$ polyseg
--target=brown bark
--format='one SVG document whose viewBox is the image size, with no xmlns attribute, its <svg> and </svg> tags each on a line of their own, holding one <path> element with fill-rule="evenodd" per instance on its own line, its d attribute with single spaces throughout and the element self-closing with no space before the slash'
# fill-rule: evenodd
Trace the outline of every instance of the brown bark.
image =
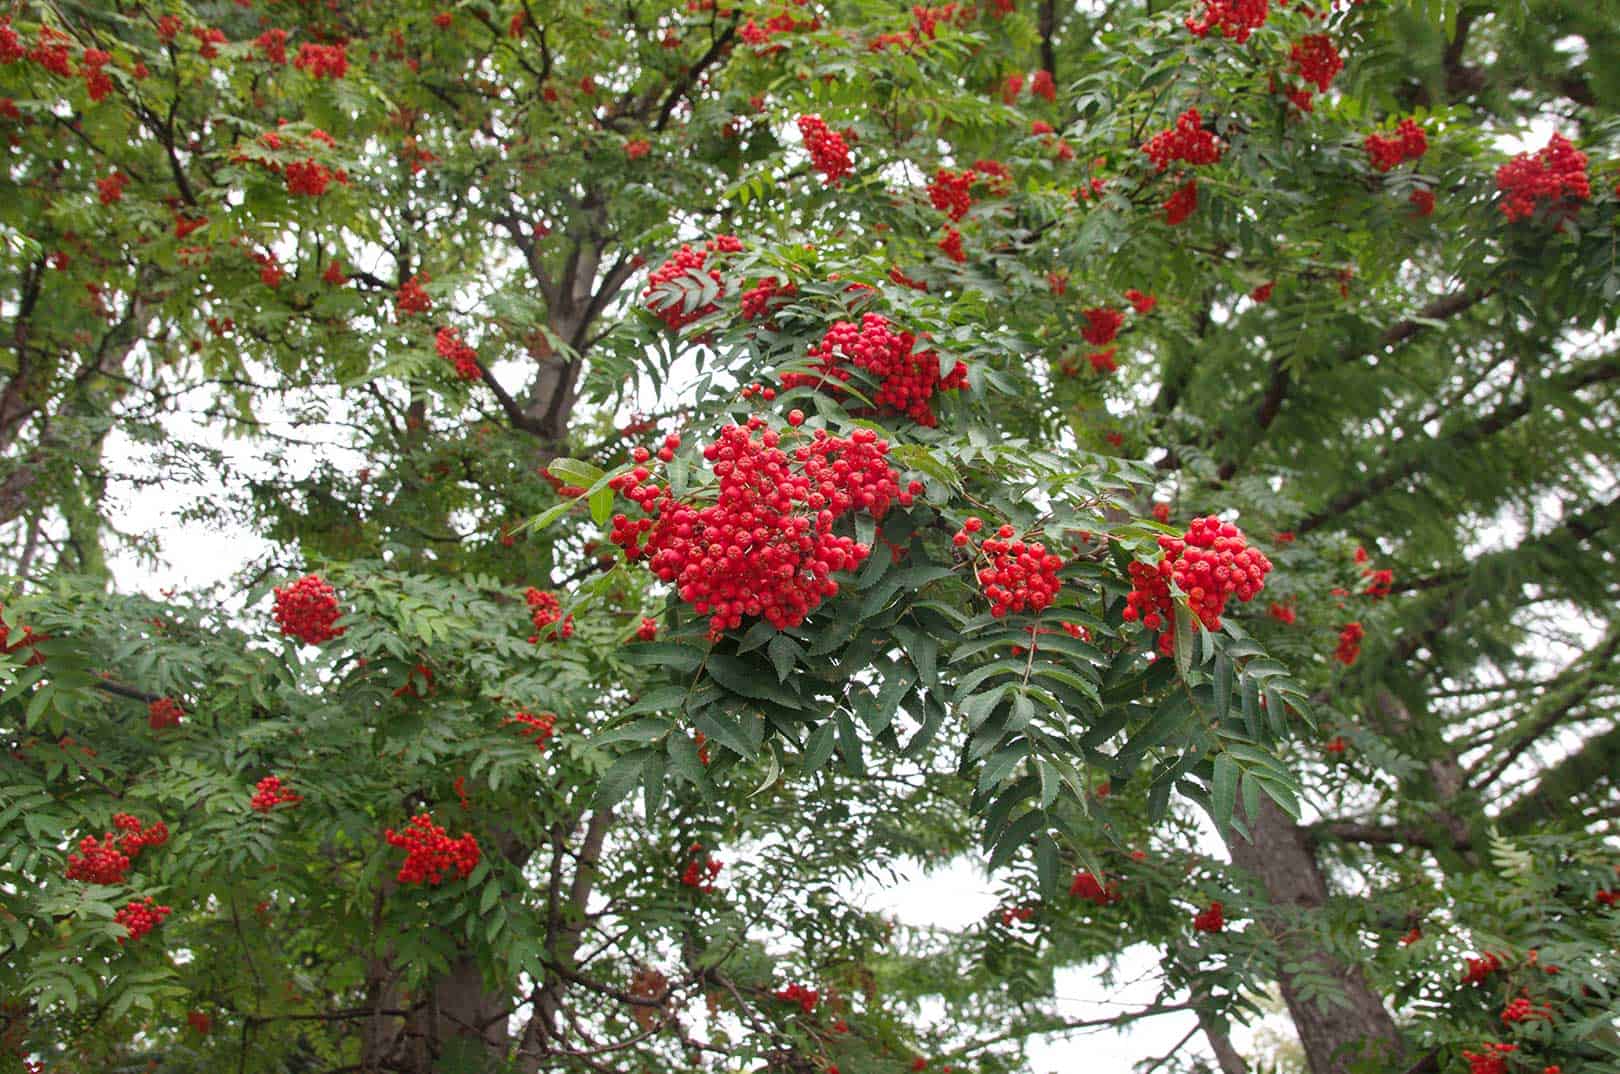
<svg viewBox="0 0 1620 1074">
<path fill-rule="evenodd" d="M 1405 1051 L 1393 1020 L 1359 968 L 1322 947 L 1316 938 L 1298 925 L 1298 915 L 1323 907 L 1328 895 L 1325 879 L 1311 848 L 1310 833 L 1290 819 L 1270 800 L 1262 797 L 1259 814 L 1244 818 L 1253 837 L 1252 843 L 1233 833 L 1227 840 L 1233 862 L 1259 879 L 1272 908 L 1260 922 L 1275 935 L 1278 960 L 1277 979 L 1306 1054 L 1310 1074 L 1349 1074 L 1357 1058 L 1400 1059 Z M 1306 978 L 1329 977 L 1342 994 L 1343 1005 L 1311 994 Z"/>
</svg>

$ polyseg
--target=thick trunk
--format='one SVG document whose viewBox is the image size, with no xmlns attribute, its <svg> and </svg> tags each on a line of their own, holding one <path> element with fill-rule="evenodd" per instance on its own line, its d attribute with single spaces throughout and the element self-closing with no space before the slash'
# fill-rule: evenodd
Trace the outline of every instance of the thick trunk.
<svg viewBox="0 0 1620 1074">
<path fill-rule="evenodd" d="M 1259 879 L 1273 908 L 1260 922 L 1275 935 L 1278 964 L 1277 978 L 1305 1052 L 1310 1074 L 1349 1074 L 1358 1058 L 1387 1062 L 1401 1057 L 1405 1051 L 1393 1020 L 1358 968 L 1325 949 L 1297 917 L 1324 906 L 1328 894 L 1325 880 L 1312 851 L 1306 830 L 1293 822 L 1268 799 L 1263 798 L 1259 815 L 1245 818 L 1254 840 L 1249 842 L 1234 834 L 1227 839 L 1233 862 Z M 1342 996 L 1327 999 L 1316 994 L 1318 978 L 1331 979 Z"/>
<path fill-rule="evenodd" d="M 1222 1074 L 1247 1074 L 1248 1069 L 1245 1061 L 1232 1044 L 1224 1024 L 1218 1023 L 1212 1018 L 1200 1012 L 1199 1016 L 1200 1026 L 1215 1056 Z"/>
</svg>

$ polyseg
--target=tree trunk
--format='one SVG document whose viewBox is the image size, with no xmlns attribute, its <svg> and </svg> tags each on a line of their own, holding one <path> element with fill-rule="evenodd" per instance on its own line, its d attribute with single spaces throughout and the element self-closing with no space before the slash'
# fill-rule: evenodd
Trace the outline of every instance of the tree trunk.
<svg viewBox="0 0 1620 1074">
<path fill-rule="evenodd" d="M 1299 914 L 1323 907 L 1329 893 L 1304 829 L 1290 820 L 1274 803 L 1262 796 L 1260 813 L 1244 819 L 1254 838 L 1249 843 L 1233 832 L 1227 839 L 1233 862 L 1259 879 L 1273 908 L 1259 922 L 1275 935 L 1278 962 L 1277 979 L 1300 1038 L 1311 1074 L 1350 1074 L 1352 1063 L 1365 1058 L 1386 1062 L 1402 1057 L 1405 1051 L 1393 1020 L 1359 969 L 1326 950 L 1298 922 Z M 1342 993 L 1343 1005 L 1316 995 L 1306 981 L 1319 977 L 1330 978 Z"/>
</svg>

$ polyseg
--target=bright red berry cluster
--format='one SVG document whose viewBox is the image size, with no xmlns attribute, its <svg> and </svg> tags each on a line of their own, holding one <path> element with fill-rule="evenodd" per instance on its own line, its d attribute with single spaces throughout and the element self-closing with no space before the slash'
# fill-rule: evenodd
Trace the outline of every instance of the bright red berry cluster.
<svg viewBox="0 0 1620 1074">
<path fill-rule="evenodd" d="M 966 263 L 967 257 L 963 244 L 962 235 L 957 228 L 946 226 L 945 235 L 936 245 L 951 261 L 958 263 Z"/>
<path fill-rule="evenodd" d="M 171 698 L 161 697 L 149 703 L 148 709 L 149 719 L 149 727 L 153 730 L 163 729 L 179 725 L 185 713 L 183 708 Z"/>
<path fill-rule="evenodd" d="M 525 593 L 525 600 L 531 611 L 531 622 L 537 632 L 528 639 L 532 643 L 538 643 L 542 637 L 549 641 L 564 640 L 572 636 L 574 629 L 573 615 L 563 616 L 559 599 L 553 594 L 530 586 Z M 554 629 L 548 629 L 559 623 Z"/>
<path fill-rule="evenodd" d="M 1015 539 L 1016 530 L 1009 524 L 999 528 L 995 537 L 985 539 L 979 548 L 987 559 L 986 565 L 976 571 L 978 583 L 991 605 L 991 615 L 999 619 L 1011 612 L 1039 613 L 1051 605 L 1061 587 L 1058 575 L 1064 564 L 1061 557 L 1049 552 L 1042 543 Z M 968 528 L 969 524 L 978 523 L 979 519 L 969 518 L 953 539 L 964 538 L 979 527 Z"/>
<path fill-rule="evenodd" d="M 709 856 L 700 842 L 694 842 L 688 849 L 689 860 L 683 871 L 680 880 L 681 884 L 706 894 L 714 892 L 714 883 L 724 864 Z"/>
<path fill-rule="evenodd" d="M 1368 153 L 1373 167 L 1380 172 L 1386 172 L 1403 162 L 1420 158 L 1427 152 L 1428 144 L 1425 130 L 1411 118 L 1404 118 L 1399 122 L 1394 136 L 1386 137 L 1376 133 L 1369 133 L 1364 140 L 1364 146 Z"/>
<path fill-rule="evenodd" d="M 1143 292 L 1137 289 L 1130 289 L 1125 292 L 1125 296 L 1137 314 L 1144 315 L 1149 313 L 1156 307 L 1157 299 L 1153 294 Z"/>
<path fill-rule="evenodd" d="M 155 904 L 151 897 L 147 897 L 143 900 L 133 900 L 117 911 L 114 916 L 114 921 L 126 928 L 128 935 L 117 940 L 122 945 L 126 940 L 138 940 L 160 924 L 172 911 L 170 906 Z"/>
<path fill-rule="evenodd" d="M 1588 158 L 1559 133 L 1554 133 L 1545 147 L 1533 153 L 1521 153 L 1496 170 L 1497 189 L 1506 195 L 1499 208 L 1509 221 L 1518 221 L 1533 216 L 1538 203 L 1545 203 L 1567 215 L 1574 211 L 1573 203 L 1587 200 L 1590 196 L 1590 182 L 1586 171 Z"/>
<path fill-rule="evenodd" d="M 1535 1020 L 1553 1021 L 1555 1015 L 1550 1005 L 1536 1005 L 1526 995 L 1512 1000 L 1501 1013 L 1500 1017 L 1504 1025 Z"/>
<path fill-rule="evenodd" d="M 143 823 L 129 813 L 114 814 L 113 822 L 122 834 L 105 833 L 99 841 L 92 835 L 80 840 L 79 852 L 69 854 L 66 879 L 106 885 L 122 883 L 133 861 L 144 849 L 165 844 L 169 834 L 166 825 L 160 821 L 145 829 Z"/>
<path fill-rule="evenodd" d="M 110 205 L 122 201 L 123 191 L 130 181 L 130 177 L 120 171 L 115 170 L 109 176 L 96 180 L 98 199 L 102 205 Z"/>
<path fill-rule="evenodd" d="M 843 136 L 831 130 L 819 115 L 800 116 L 797 122 L 805 147 L 811 155 L 812 167 L 822 174 L 824 183 L 829 186 L 836 184 L 852 170 L 849 148 Z"/>
<path fill-rule="evenodd" d="M 411 314 L 428 312 L 432 306 L 432 299 L 420 285 L 429 278 L 424 274 L 417 274 L 407 279 L 399 288 L 395 298 L 396 309 L 401 317 Z"/>
<path fill-rule="evenodd" d="M 643 617 L 636 631 L 635 637 L 641 641 L 652 641 L 656 639 L 659 626 L 658 620 L 654 618 Z"/>
<path fill-rule="evenodd" d="M 1435 209 L 1436 199 L 1434 191 L 1421 187 L 1412 190 L 1408 198 L 1409 203 L 1413 208 L 1417 215 L 1425 217 L 1432 215 Z"/>
<path fill-rule="evenodd" d="M 836 391 L 836 384 L 850 380 L 849 364 L 867 371 L 881 382 L 872 400 L 886 412 L 906 415 L 919 424 L 931 428 L 938 424 L 930 403 L 937 392 L 955 390 L 966 384 L 967 366 L 958 360 L 948 375 L 940 377 L 938 356 L 932 351 L 915 351 L 916 338 L 911 332 L 895 332 L 887 318 L 877 313 L 865 313 L 859 325 L 849 321 L 838 321 L 828 329 L 820 343 L 809 352 L 819 363 L 816 373 L 785 373 L 782 377 L 783 388 L 812 387 Z"/>
<path fill-rule="evenodd" d="M 346 629 L 334 625 L 341 614 L 334 588 L 317 575 L 310 574 L 285 587 L 277 587 L 274 591 L 274 617 L 284 635 L 297 638 L 307 644 L 318 645 L 342 635 Z"/>
<path fill-rule="evenodd" d="M 1084 310 L 1087 325 L 1082 331 L 1082 337 L 1091 345 L 1101 347 L 1110 343 L 1115 339 L 1124 320 L 1123 312 L 1109 307 L 1097 307 Z"/>
<path fill-rule="evenodd" d="M 1197 913 L 1193 919 L 1193 927 L 1196 932 L 1217 933 L 1224 931 L 1225 922 L 1223 902 L 1213 900 L 1206 909 Z"/>
<path fill-rule="evenodd" d="M 1162 629 L 1170 622 L 1173 609 L 1168 585 L 1172 580 L 1188 597 L 1188 608 L 1209 631 L 1220 630 L 1220 618 L 1232 596 L 1245 603 L 1260 592 L 1271 566 L 1269 559 L 1258 550 L 1250 547 L 1239 528 L 1211 516 L 1194 519 L 1183 538 L 1164 536 L 1157 539 L 1164 554 L 1155 568 L 1136 562 L 1129 567 L 1133 583 L 1123 615 L 1126 621 L 1140 620 L 1150 629 Z M 1168 633 L 1160 639 L 1160 649 L 1169 651 L 1165 638 L 1174 636 Z"/>
<path fill-rule="evenodd" d="M 1098 906 L 1106 906 L 1120 900 L 1117 881 L 1110 880 L 1105 883 L 1087 869 L 1074 873 L 1069 891 L 1071 896 L 1089 901 Z"/>
<path fill-rule="evenodd" d="M 1344 66 L 1342 58 L 1331 39 L 1326 34 L 1311 34 L 1304 37 L 1292 46 L 1290 53 L 1291 64 L 1294 70 L 1305 82 L 1316 86 L 1318 92 L 1326 92 L 1331 83 Z"/>
<path fill-rule="evenodd" d="M 790 296 L 797 292 L 796 285 L 790 281 L 784 284 L 775 276 L 767 276 L 756 285 L 740 294 L 740 310 L 743 317 L 748 320 L 754 320 L 767 313 L 771 300 L 778 296 Z"/>
<path fill-rule="evenodd" d="M 422 813 L 412 819 L 408 828 L 401 833 L 389 828 L 384 834 L 389 844 L 406 850 L 406 859 L 397 874 L 397 880 L 404 884 L 426 884 L 436 886 L 442 882 L 446 873 L 453 873 L 459 878 L 466 878 L 480 861 L 480 850 L 476 840 L 470 833 L 454 840 L 449 838 L 444 828 L 434 823 L 429 813 Z"/>
<path fill-rule="evenodd" d="M 1464 1050 L 1462 1054 L 1470 1069 L 1469 1074 L 1508 1074 L 1508 1070 L 1506 1056 L 1518 1050 L 1518 1046 L 1514 1044 L 1498 1043 L 1484 1043 L 1482 1052 L 1477 1053 Z"/>
<path fill-rule="evenodd" d="M 941 167 L 936 172 L 933 180 L 928 185 L 927 190 L 932 206 L 945 214 L 953 221 L 959 221 L 970 209 L 973 203 L 971 188 L 978 177 L 976 172 L 970 168 L 958 173 Z"/>
<path fill-rule="evenodd" d="M 1162 174 L 1173 161 L 1183 161 L 1191 165 L 1205 165 L 1217 163 L 1222 156 L 1222 149 L 1213 132 L 1203 129 L 1201 116 L 1197 108 L 1189 108 L 1178 117 L 1173 128 L 1158 133 L 1140 147 Z"/>
<path fill-rule="evenodd" d="M 634 521 L 622 514 L 614 516 L 611 538 L 632 560 L 641 559 L 699 613 L 711 616 L 711 637 L 738 626 L 745 616 L 760 616 L 779 629 L 796 625 L 840 587 L 831 574 L 857 567 L 869 554 L 868 546 L 832 532 L 835 521 L 853 510 L 881 517 L 896 499 L 908 504 L 914 492 L 902 492 L 887 459 L 888 445 L 869 430 L 856 429 L 847 440 L 816 429 L 808 443 L 784 451 L 780 436 L 756 414 L 745 426 L 727 425 L 703 453 L 718 480 L 717 500 L 708 507 L 678 500 L 668 490 L 650 482 L 645 466 L 613 479 L 612 486 L 653 517 Z"/>
<path fill-rule="evenodd" d="M 1342 627 L 1334 655 L 1335 660 L 1347 666 L 1352 666 L 1358 659 L 1365 632 L 1360 622 L 1350 622 Z"/>
<path fill-rule="evenodd" d="M 784 1002 L 797 1003 L 806 1014 L 813 1013 L 819 1001 L 819 991 L 805 987 L 796 983 L 792 983 L 773 994 L 775 998 Z"/>
<path fill-rule="evenodd" d="M 312 158 L 308 158 L 303 161 L 288 162 L 283 170 L 288 191 L 292 194 L 311 197 L 318 197 L 324 194 L 334 176 L 332 171 Z"/>
<path fill-rule="evenodd" d="M 1182 224 L 1198 207 L 1197 179 L 1189 179 L 1185 184 L 1177 188 L 1165 202 L 1163 206 L 1166 224 L 1173 227 Z"/>
<path fill-rule="evenodd" d="M 458 378 L 465 381 L 479 380 L 482 374 L 475 350 L 462 339 L 459 330 L 452 327 L 441 327 L 435 334 L 435 348 L 438 354 L 453 364 Z"/>
<path fill-rule="evenodd" d="M 293 62 L 294 67 L 317 79 L 325 78 L 340 79 L 345 76 L 347 69 L 347 58 L 345 46 L 341 44 L 325 45 L 310 43 L 303 43 L 300 48 Z"/>
<path fill-rule="evenodd" d="M 719 295 L 727 293 L 719 270 L 706 267 L 708 255 L 742 252 L 743 243 L 733 235 L 720 235 L 706 241 L 701 250 L 686 244 L 650 274 L 647 288 L 643 292 L 643 298 L 650 298 L 661 285 L 684 276 L 702 274 L 719 286 Z M 712 303 L 688 309 L 685 301 L 678 298 L 667 305 L 648 306 L 673 332 L 715 311 L 718 307 Z"/>
<path fill-rule="evenodd" d="M 1501 959 L 1495 954 L 1488 952 L 1477 958 L 1470 957 L 1466 959 L 1466 966 L 1460 978 L 1462 984 L 1469 985 L 1480 985 L 1492 974 L 1501 968 L 1502 964 Z"/>
<path fill-rule="evenodd" d="M 1203 37 L 1213 30 L 1240 44 L 1245 43 L 1254 31 L 1265 23 L 1269 15 L 1269 0 L 1202 0 L 1206 8 L 1201 15 L 1189 16 L 1183 24 L 1196 36 Z"/>
<path fill-rule="evenodd" d="M 256 812 L 267 813 L 279 805 L 296 805 L 302 801 L 303 797 L 285 786 L 279 777 L 272 775 L 258 781 L 250 803 L 251 808 Z"/>
<path fill-rule="evenodd" d="M 529 739 L 539 752 L 544 752 L 555 733 L 556 715 L 547 711 L 536 714 L 520 711 L 502 722 L 502 726 L 513 724 L 519 724 L 519 735 Z"/>
</svg>

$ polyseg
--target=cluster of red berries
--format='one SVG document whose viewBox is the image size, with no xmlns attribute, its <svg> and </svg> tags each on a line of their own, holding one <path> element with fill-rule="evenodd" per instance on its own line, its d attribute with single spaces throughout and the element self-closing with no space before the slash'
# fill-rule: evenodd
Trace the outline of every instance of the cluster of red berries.
<svg viewBox="0 0 1620 1074">
<path fill-rule="evenodd" d="M 834 185 L 851 172 L 852 166 L 848 145 L 842 135 L 831 130 L 818 114 L 799 117 L 797 124 L 805 146 L 811 156 L 812 168 L 822 174 L 824 183 L 829 186 Z"/>
<path fill-rule="evenodd" d="M 1176 189 L 1163 204 L 1164 218 L 1167 225 L 1172 227 L 1180 225 L 1198 208 L 1197 179 L 1189 179 L 1186 183 Z"/>
<path fill-rule="evenodd" d="M 1126 291 L 1125 296 L 1137 314 L 1144 315 L 1151 313 L 1156 306 L 1157 302 L 1156 296 L 1133 288 Z"/>
<path fill-rule="evenodd" d="M 99 202 L 103 205 L 112 205 L 122 200 L 124 190 L 130 181 L 130 177 L 120 171 L 115 170 L 109 176 L 96 180 Z"/>
<path fill-rule="evenodd" d="M 322 45 L 311 43 L 304 43 L 300 47 L 292 66 L 317 79 L 325 78 L 340 79 L 345 76 L 347 69 L 346 47 L 342 44 Z"/>
<path fill-rule="evenodd" d="M 785 48 L 783 44 L 768 45 L 773 38 L 791 33 L 812 32 L 820 28 L 820 20 L 814 17 L 802 20 L 795 18 L 790 11 L 784 9 L 769 18 L 761 26 L 750 17 L 737 33 L 745 43 L 760 49 L 762 55 L 775 55 Z M 792 0 L 796 4 L 803 6 L 805 0 Z"/>
<path fill-rule="evenodd" d="M 423 813 L 414 817 L 405 831 L 386 830 L 385 839 L 389 844 L 406 850 L 406 859 L 397 874 L 397 880 L 404 884 L 427 884 L 436 886 L 442 882 L 446 873 L 452 872 L 459 878 L 466 878 L 480 861 L 480 850 L 476 840 L 470 833 L 454 840 L 449 838 L 444 828 L 434 823 L 429 813 Z"/>
<path fill-rule="evenodd" d="M 1064 564 L 1061 557 L 1049 552 L 1042 543 L 1013 539 L 1017 531 L 1010 525 L 1002 525 L 994 537 L 985 539 L 979 548 L 989 562 L 975 573 L 982 590 L 991 603 L 991 616 L 1002 619 L 1010 612 L 1039 613 L 1051 605 L 1061 587 L 1058 575 Z M 968 543 L 970 533 L 977 532 L 982 525 L 981 519 L 970 517 L 952 539 L 959 548 Z"/>
<path fill-rule="evenodd" d="M 257 781 L 255 792 L 250 801 L 251 808 L 256 812 L 268 813 L 279 805 L 295 805 L 303 801 L 303 797 L 285 786 L 279 777 L 272 775 Z"/>
<path fill-rule="evenodd" d="M 111 79 L 102 68 L 113 58 L 109 52 L 95 48 L 86 48 L 83 53 L 81 73 L 91 102 L 98 102 L 110 95 L 114 87 Z"/>
<path fill-rule="evenodd" d="M 531 621 L 536 631 L 528 640 L 533 644 L 537 644 L 543 636 L 547 641 L 564 640 L 572 636 L 574 629 L 573 615 L 563 616 L 559 599 L 553 594 L 530 586 L 525 593 L 525 600 L 531 611 Z M 553 629 L 547 630 L 560 623 Z"/>
<path fill-rule="evenodd" d="M 1504 1025 L 1534 1020 L 1553 1021 L 1554 1013 L 1550 1005 L 1536 1005 L 1525 995 L 1511 1001 L 1501 1013 L 1500 1017 Z"/>
<path fill-rule="evenodd" d="M 650 274 L 648 284 L 643 293 L 644 298 L 650 298 L 660 286 L 683 276 L 706 274 L 709 280 L 719 286 L 719 294 L 726 294 L 719 270 L 706 267 L 708 255 L 742 252 L 743 244 L 736 236 L 720 235 L 705 242 L 701 250 L 686 244 Z M 668 304 L 655 307 L 648 303 L 653 313 L 674 332 L 714 311 L 718 308 L 712 303 L 687 309 L 687 303 L 679 296 Z"/>
<path fill-rule="evenodd" d="M 395 299 L 396 310 L 401 317 L 415 313 L 424 313 L 432 308 L 432 299 L 422 287 L 422 283 L 430 278 L 425 274 L 417 274 L 409 278 L 399 287 Z"/>
<path fill-rule="evenodd" d="M 1427 152 L 1428 144 L 1425 130 L 1411 118 L 1404 118 L 1399 122 L 1394 136 L 1386 137 L 1376 133 L 1368 133 L 1363 143 L 1373 166 L 1378 172 L 1387 172 L 1402 162 L 1419 159 Z"/>
<path fill-rule="evenodd" d="M 482 372 L 475 350 L 463 340 L 458 329 L 451 327 L 441 327 L 435 334 L 435 348 L 438 354 L 453 364 L 457 377 L 464 381 L 474 381 L 480 379 Z"/>
<path fill-rule="evenodd" d="M 1426 217 L 1432 215 L 1435 208 L 1436 200 L 1434 191 L 1420 187 L 1412 190 L 1408 197 L 1409 203 L 1418 215 Z"/>
<path fill-rule="evenodd" d="M 1288 625 L 1293 625 L 1297 620 L 1297 613 L 1292 603 L 1272 602 L 1267 612 L 1271 618 Z"/>
<path fill-rule="evenodd" d="M 31 626 L 21 626 L 21 637 L 14 641 L 10 638 L 11 630 L 0 618 L 0 653 L 10 655 L 26 648 L 34 649 L 27 662 L 28 666 L 35 666 L 45 661 L 45 656 L 36 647 L 38 642 L 49 640 L 47 635 L 37 635 Z M 4 605 L 0 602 L 0 614 L 4 613 Z"/>
<path fill-rule="evenodd" d="M 1097 307 L 1084 310 L 1087 325 L 1081 332 L 1083 338 L 1093 346 L 1105 346 L 1115 339 L 1124 321 L 1123 312 L 1109 307 Z"/>
<path fill-rule="evenodd" d="M 122 883 L 133 861 L 145 848 L 163 845 L 170 835 L 166 826 L 161 820 L 146 829 L 138 818 L 126 813 L 114 814 L 113 823 L 121 834 L 105 833 L 99 841 L 92 835 L 80 840 L 78 853 L 69 853 L 66 879 L 110 885 Z"/>
<path fill-rule="evenodd" d="M 868 44 L 870 51 L 882 51 L 891 47 L 909 49 L 936 37 L 936 27 L 942 23 L 964 26 L 977 14 L 974 4 L 959 4 L 952 2 L 939 7 L 926 7 L 918 4 L 912 7 L 913 24 L 903 33 L 885 33 L 877 35 Z"/>
<path fill-rule="evenodd" d="M 623 514 L 614 516 L 611 538 L 631 560 L 642 559 L 660 580 L 674 584 L 680 597 L 711 618 L 711 637 L 738 626 L 744 616 L 760 616 L 779 629 L 799 625 L 812 610 L 840 589 L 831 574 L 856 568 L 870 554 L 868 546 L 832 532 L 835 520 L 856 509 L 880 518 L 896 500 L 909 505 L 919 485 L 902 492 L 887 460 L 888 444 L 869 430 L 856 429 L 847 440 L 816 429 L 809 443 L 785 451 L 780 438 L 757 414 L 745 426 L 727 425 L 703 452 L 720 484 L 715 504 L 703 507 L 676 499 L 668 490 L 650 482 L 644 466 L 614 478 L 611 485 L 653 517 L 633 521 Z"/>
<path fill-rule="evenodd" d="M 944 237 L 935 245 L 954 263 L 965 263 L 968 258 L 964 249 L 962 236 L 957 228 L 946 226 Z"/>
<path fill-rule="evenodd" d="M 307 158 L 302 161 L 296 161 L 286 164 L 283 171 L 289 193 L 317 198 L 322 195 L 336 176 L 334 172 L 312 158 Z"/>
<path fill-rule="evenodd" d="M 275 28 L 266 31 L 254 39 L 255 48 L 264 61 L 284 67 L 287 63 L 286 43 L 288 35 L 286 30 Z"/>
<path fill-rule="evenodd" d="M 1002 908 L 1000 912 L 1000 919 L 1003 925 L 1010 927 L 1016 923 L 1027 922 L 1033 918 L 1035 910 L 1033 906 L 1025 904 Z"/>
<path fill-rule="evenodd" d="M 127 937 L 121 937 L 117 940 L 121 945 L 127 940 L 138 940 L 160 924 L 172 911 L 170 906 L 155 904 L 151 897 L 147 897 L 143 900 L 133 900 L 117 911 L 114 916 L 114 921 L 124 926 L 128 933 Z"/>
<path fill-rule="evenodd" d="M 317 575 L 310 574 L 285 587 L 277 587 L 274 591 L 274 617 L 284 635 L 296 638 L 309 645 L 318 645 L 342 635 L 346 628 L 334 625 L 341 614 L 334 588 Z"/>
<path fill-rule="evenodd" d="M 1075 873 L 1069 891 L 1071 896 L 1086 900 L 1098 906 L 1107 906 L 1121 899 L 1116 881 L 1110 880 L 1104 883 L 1087 869 Z"/>
<path fill-rule="evenodd" d="M 1334 655 L 1334 659 L 1346 666 L 1351 666 L 1358 660 L 1365 632 L 1361 622 L 1351 622 L 1344 625 L 1341 629 Z"/>
<path fill-rule="evenodd" d="M 1265 23 L 1269 15 L 1269 0 L 1202 0 L 1206 9 L 1200 15 L 1189 16 L 1183 23 L 1195 36 L 1204 37 L 1212 30 L 1240 44 L 1245 43 L 1254 31 Z"/>
<path fill-rule="evenodd" d="M 1222 156 L 1222 149 L 1213 132 L 1204 129 L 1199 111 L 1195 108 L 1189 108 L 1178 117 L 1173 128 L 1158 133 L 1141 146 L 1141 151 L 1147 155 L 1161 174 L 1175 161 L 1183 161 L 1191 165 L 1205 165 L 1217 163 Z"/>
<path fill-rule="evenodd" d="M 681 884 L 706 894 L 714 892 L 714 883 L 723 867 L 723 863 L 709 856 L 700 842 L 694 842 L 688 849 L 689 860 L 680 878 Z"/>
<path fill-rule="evenodd" d="M 809 356 L 819 362 L 815 372 L 782 374 L 783 388 L 810 387 L 836 392 L 838 384 L 850 380 L 849 364 L 871 373 L 880 383 L 872 401 L 882 410 L 905 415 L 926 428 L 938 425 L 930 403 L 937 392 L 956 390 L 966 385 L 967 367 L 959 360 L 945 377 L 940 377 L 938 356 L 931 350 L 916 351 L 916 338 L 911 332 L 896 332 L 884 315 L 870 312 L 863 315 L 860 324 L 839 320 L 826 331 L 821 342 L 810 350 Z"/>
<path fill-rule="evenodd" d="M 971 167 L 959 173 L 940 167 L 926 189 L 933 207 L 944 213 L 953 221 L 959 221 L 970 209 L 973 203 L 971 188 L 979 176 Z"/>
<path fill-rule="evenodd" d="M 1508 1070 L 1506 1056 L 1517 1051 L 1519 1047 L 1513 1043 L 1484 1043 L 1482 1052 L 1477 1053 L 1464 1050 L 1462 1054 L 1465 1061 L 1469 1064 L 1470 1070 L 1469 1074 L 1508 1074 Z"/>
<path fill-rule="evenodd" d="M 795 982 L 774 993 L 774 998 L 786 1002 L 797 1003 L 805 1014 L 813 1013 L 819 1002 L 820 996 L 819 991 L 807 988 Z"/>
<path fill-rule="evenodd" d="M 1218 933 L 1224 931 L 1225 922 L 1223 902 L 1213 900 L 1206 909 L 1197 913 L 1193 919 L 1193 927 L 1195 931 L 1209 933 Z"/>
<path fill-rule="evenodd" d="M 1590 182 L 1586 171 L 1588 158 L 1576 149 L 1562 134 L 1554 133 L 1545 147 L 1533 153 L 1521 153 L 1496 170 L 1497 189 L 1506 196 L 1499 208 L 1509 221 L 1519 221 L 1533 215 L 1539 202 L 1560 209 L 1566 215 L 1573 212 L 1573 203 L 1587 200 L 1590 196 Z"/>
<path fill-rule="evenodd" d="M 797 292 L 796 285 L 789 281 L 784 284 L 775 276 L 767 276 L 754 287 L 743 292 L 740 297 L 740 305 L 742 316 L 748 320 L 753 320 L 762 316 L 767 312 L 772 299 L 778 296 L 790 296 Z"/>
<path fill-rule="evenodd" d="M 519 734 L 532 742 L 538 751 L 544 752 L 555 732 L 556 717 L 554 713 L 544 712 L 536 714 L 520 711 L 502 722 L 502 727 L 513 723 L 520 725 Z"/>
<path fill-rule="evenodd" d="M 1318 92 L 1325 93 L 1334 79 L 1344 66 L 1342 58 L 1331 39 L 1326 34 L 1312 34 L 1305 36 L 1291 47 L 1290 59 L 1293 69 L 1304 82 L 1316 86 Z"/>
<path fill-rule="evenodd" d="M 652 641 L 656 639 L 659 627 L 658 619 L 643 617 L 635 633 L 636 638 L 641 641 Z"/>
<path fill-rule="evenodd" d="M 1480 985 L 1492 974 L 1501 968 L 1502 964 L 1500 957 L 1495 954 L 1487 952 L 1483 956 L 1476 958 L 1471 957 L 1466 959 L 1466 966 L 1460 978 L 1462 984 L 1469 985 Z"/>
<path fill-rule="evenodd" d="M 1211 516 L 1194 519 L 1183 538 L 1162 536 L 1157 540 L 1164 554 L 1156 566 L 1134 563 L 1129 567 L 1133 583 L 1123 615 L 1127 622 L 1140 620 L 1150 629 L 1164 629 L 1173 613 L 1169 584 L 1172 580 L 1188 597 L 1188 609 L 1211 631 L 1220 630 L 1220 618 L 1232 596 L 1245 603 L 1259 593 L 1272 564 L 1260 550 L 1249 547 L 1239 527 Z M 1160 650 L 1169 650 L 1161 636 Z"/>
<path fill-rule="evenodd" d="M 184 709 L 172 699 L 165 696 L 148 703 L 149 729 L 158 730 L 180 725 L 185 713 Z"/>
</svg>

